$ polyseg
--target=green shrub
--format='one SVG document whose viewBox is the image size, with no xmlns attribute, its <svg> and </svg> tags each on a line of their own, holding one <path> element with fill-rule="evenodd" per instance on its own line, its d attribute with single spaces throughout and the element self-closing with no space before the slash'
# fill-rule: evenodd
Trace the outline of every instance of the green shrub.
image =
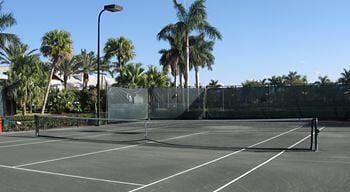
<svg viewBox="0 0 350 192">
<path fill-rule="evenodd" d="M 68 112 L 81 111 L 80 107 L 80 103 L 78 106 L 77 93 L 77 91 L 73 90 L 64 90 L 52 89 L 50 92 L 48 100 L 48 109 L 50 112 L 59 113 Z"/>
</svg>

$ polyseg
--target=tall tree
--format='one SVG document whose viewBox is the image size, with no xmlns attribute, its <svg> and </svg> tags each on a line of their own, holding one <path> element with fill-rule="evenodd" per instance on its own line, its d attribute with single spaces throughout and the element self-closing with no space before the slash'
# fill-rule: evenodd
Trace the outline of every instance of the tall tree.
<svg viewBox="0 0 350 192">
<path fill-rule="evenodd" d="M 1 50 L 5 46 L 6 42 L 13 41 L 17 41 L 19 40 L 17 36 L 14 34 L 4 32 L 6 29 L 16 24 L 16 21 L 12 13 L 3 13 L 2 10 L 4 1 L 0 1 L 0 46 Z"/>
<path fill-rule="evenodd" d="M 42 109 L 42 114 L 44 114 L 48 96 L 50 89 L 50 84 L 55 70 L 64 60 L 65 59 L 70 58 L 72 57 L 73 49 L 72 44 L 74 43 L 72 42 L 70 33 L 60 30 L 52 30 L 54 31 L 47 32 L 42 39 L 42 42 L 40 50 L 42 52 L 43 56 L 48 57 L 52 63 L 51 67 L 51 71 L 49 77 L 49 79 Z"/>
<path fill-rule="evenodd" d="M 338 81 L 338 82 L 344 84 L 350 84 L 350 69 L 348 70 L 344 68 L 342 74 L 341 72 L 341 76 Z"/>
<path fill-rule="evenodd" d="M 28 51 L 28 46 L 17 41 L 12 43 L 11 41 L 7 48 L 6 46 L 0 54 L 0 59 L 2 64 L 10 64 L 10 69 L 8 72 L 8 80 L 6 81 L 7 91 L 9 93 L 9 97 L 19 105 L 22 109 L 23 115 L 26 115 L 27 107 L 29 104 L 31 113 L 32 107 L 34 104 L 38 104 L 41 99 L 41 93 L 45 86 L 42 80 L 43 78 L 47 77 L 47 73 L 45 73 L 44 66 L 40 59 L 38 54 L 34 54 L 35 50 Z"/>
<path fill-rule="evenodd" d="M 215 58 L 212 52 L 213 50 L 214 42 L 212 41 L 206 41 L 205 38 L 204 34 L 200 34 L 202 35 L 191 37 L 190 38 L 190 58 L 191 68 L 194 68 L 195 72 L 195 84 L 196 88 L 199 88 L 199 69 L 202 68 L 207 68 L 212 71 L 212 66 L 214 63 Z"/>
<path fill-rule="evenodd" d="M 118 38 L 112 38 L 108 39 L 106 44 L 105 45 L 104 49 L 105 57 L 104 55 L 104 60 L 109 61 L 113 64 L 112 65 L 111 67 L 115 69 L 117 73 L 118 72 L 120 67 L 124 66 L 125 65 L 131 60 L 135 57 L 135 49 L 133 44 L 132 41 L 124 37 L 120 37 Z M 116 58 L 114 62 L 111 61 L 112 58 Z"/>
<path fill-rule="evenodd" d="M 79 72 L 82 73 L 83 73 L 83 86 L 86 90 L 88 84 L 89 78 L 89 74 L 90 74 L 96 71 L 96 63 L 97 61 L 93 51 L 88 53 L 86 50 L 81 50 L 81 53 L 76 57 L 78 66 L 79 66 Z"/>
<path fill-rule="evenodd" d="M 67 87 L 67 83 L 69 78 L 74 74 L 75 74 L 79 73 L 79 69 L 80 65 L 79 67 L 76 56 L 71 58 L 67 58 L 63 60 L 61 64 L 57 67 L 57 69 L 60 75 L 63 75 L 64 86 L 65 90 Z"/>
<path fill-rule="evenodd" d="M 175 35 L 177 34 L 170 34 L 167 38 L 170 45 L 170 49 L 163 49 L 158 52 L 162 55 L 159 62 L 162 67 L 163 65 L 163 71 L 167 73 L 171 72 L 172 75 L 174 80 L 173 85 L 175 88 L 177 85 L 177 77 L 180 73 L 182 74 L 183 73 L 185 68 L 183 63 L 184 59 L 182 40 Z M 180 75 L 180 80 L 182 81 L 182 75 Z M 181 87 L 182 87 L 182 83 L 181 81 L 180 86 Z"/>
<path fill-rule="evenodd" d="M 188 10 L 181 4 L 176 1 L 178 0 L 173 0 L 174 6 L 177 12 L 178 22 L 174 24 L 170 24 L 166 26 L 160 31 L 158 35 L 158 39 L 167 40 L 170 34 L 177 33 L 182 39 L 185 45 L 185 59 L 184 63 L 186 64 L 186 71 L 184 75 L 185 79 L 185 84 L 187 88 L 188 85 L 189 75 L 188 73 L 190 65 L 190 37 L 191 33 L 195 31 L 204 34 L 213 40 L 222 39 L 221 33 L 214 27 L 209 24 L 207 20 L 207 16 L 205 4 L 205 0 L 197 0 L 190 6 Z"/>
</svg>

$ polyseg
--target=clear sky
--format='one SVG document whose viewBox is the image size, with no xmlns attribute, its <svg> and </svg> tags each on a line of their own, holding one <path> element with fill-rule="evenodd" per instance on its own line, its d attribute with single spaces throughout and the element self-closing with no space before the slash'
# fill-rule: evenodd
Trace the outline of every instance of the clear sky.
<svg viewBox="0 0 350 192">
<path fill-rule="evenodd" d="M 259 79 L 277 75 L 285 74 L 292 70 L 308 76 L 309 81 L 315 81 L 319 75 L 328 75 L 332 80 L 336 80 L 344 68 L 350 69 L 350 0 L 207 0 L 208 21 L 220 30 L 224 37 L 223 41 L 216 43 L 214 52 L 216 59 L 213 71 L 202 70 L 200 74 L 201 84 L 205 84 L 213 78 L 226 85 L 239 84 L 248 79 Z M 146 66 L 152 64 L 159 66 L 159 50 L 168 47 L 167 43 L 156 41 L 156 35 L 164 25 L 176 22 L 176 13 L 170 0 L 31 0 L 5 0 L 4 11 L 13 13 L 19 23 L 8 31 L 18 34 L 24 43 L 29 44 L 31 48 L 38 48 L 45 32 L 55 29 L 67 30 L 72 34 L 75 53 L 79 53 L 82 48 L 96 52 L 97 26 L 97 14 L 102 8 L 104 4 L 115 3 L 124 6 L 124 11 L 119 13 L 104 13 L 102 20 L 102 41 L 103 45 L 108 37 L 124 36 L 132 40 L 136 48 L 136 55 L 135 62 L 142 62 Z M 195 81 L 192 73 L 191 84 Z M 194 0 L 187 0 L 188 5 Z M 186 0 L 178 0 L 182 3 Z"/>
</svg>

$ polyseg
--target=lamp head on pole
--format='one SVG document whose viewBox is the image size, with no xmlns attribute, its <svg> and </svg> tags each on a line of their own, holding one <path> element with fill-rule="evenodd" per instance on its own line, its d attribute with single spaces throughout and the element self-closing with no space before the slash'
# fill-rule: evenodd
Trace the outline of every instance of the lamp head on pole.
<svg viewBox="0 0 350 192">
<path fill-rule="evenodd" d="M 115 4 L 108 4 L 110 5 L 105 5 L 104 8 L 104 10 L 106 10 L 110 12 L 119 12 L 123 10 L 123 7 Z"/>
</svg>

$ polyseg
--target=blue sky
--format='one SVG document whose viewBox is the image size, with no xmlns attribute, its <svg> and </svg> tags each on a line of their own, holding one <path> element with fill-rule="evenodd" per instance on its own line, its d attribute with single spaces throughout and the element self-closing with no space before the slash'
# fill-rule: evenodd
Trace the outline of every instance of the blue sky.
<svg viewBox="0 0 350 192">
<path fill-rule="evenodd" d="M 315 81 L 319 75 L 328 75 L 332 80 L 336 80 L 344 68 L 350 69 L 350 1 L 345 0 L 207 0 L 208 21 L 222 32 L 224 40 L 216 43 L 214 52 L 216 59 L 213 71 L 202 70 L 200 74 L 201 84 L 205 84 L 213 78 L 226 85 L 239 84 L 248 79 L 260 79 L 276 75 L 285 74 L 289 71 L 295 71 L 308 76 L 309 81 Z M 110 37 L 124 36 L 132 40 L 136 48 L 136 55 L 135 62 L 142 62 L 146 66 L 152 64 L 159 66 L 159 50 L 168 47 L 167 43 L 156 41 L 156 35 L 163 26 L 176 21 L 176 13 L 170 0 L 74 0 L 36 0 L 32 1 L 16 0 L 5 0 L 4 11 L 13 13 L 19 23 L 8 31 L 18 34 L 24 43 L 29 44 L 31 48 L 39 48 L 42 35 L 46 32 L 55 29 L 67 30 L 72 34 L 75 53 L 79 53 L 82 48 L 96 52 L 97 20 L 97 14 L 102 8 L 104 4 L 116 3 L 124 6 L 124 11 L 116 14 L 104 13 L 102 20 L 102 44 Z M 193 72 L 191 78 L 191 84 L 195 81 Z M 194 0 L 187 0 L 188 5 Z M 186 0 L 178 0 L 182 3 Z"/>
</svg>

